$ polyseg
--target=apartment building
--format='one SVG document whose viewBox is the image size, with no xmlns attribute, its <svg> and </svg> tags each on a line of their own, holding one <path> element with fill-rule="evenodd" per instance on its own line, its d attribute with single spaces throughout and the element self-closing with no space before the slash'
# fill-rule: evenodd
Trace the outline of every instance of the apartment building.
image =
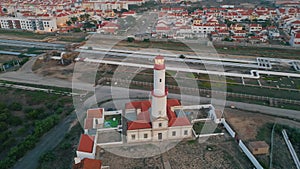
<svg viewBox="0 0 300 169">
<path fill-rule="evenodd" d="M 32 31 L 43 32 L 53 32 L 57 30 L 56 18 L 46 17 L 48 18 L 37 17 L 39 18 L 33 17 L 20 18 L 14 17 L 0 17 L 0 28 L 5 29 L 16 29 Z"/>
</svg>

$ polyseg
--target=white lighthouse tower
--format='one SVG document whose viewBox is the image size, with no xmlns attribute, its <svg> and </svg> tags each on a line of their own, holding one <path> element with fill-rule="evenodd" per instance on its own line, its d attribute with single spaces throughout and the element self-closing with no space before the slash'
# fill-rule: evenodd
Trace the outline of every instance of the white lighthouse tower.
<svg viewBox="0 0 300 169">
<path fill-rule="evenodd" d="M 165 88 L 165 70 L 164 57 L 163 57 L 159 55 L 155 57 L 154 72 L 154 87 L 151 94 L 152 94 L 152 98 L 151 115 L 151 119 L 152 121 L 158 118 L 163 117 L 167 117 L 166 108 L 167 108 L 166 104 L 167 100 L 167 94 L 168 94 Z"/>
</svg>

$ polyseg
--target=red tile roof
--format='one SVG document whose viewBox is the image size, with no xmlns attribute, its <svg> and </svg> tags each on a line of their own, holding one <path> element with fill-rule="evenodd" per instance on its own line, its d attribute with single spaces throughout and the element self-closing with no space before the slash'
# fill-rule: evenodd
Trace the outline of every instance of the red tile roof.
<svg viewBox="0 0 300 169">
<path fill-rule="evenodd" d="M 179 118 L 174 118 L 171 120 L 169 122 L 168 126 L 171 127 L 180 126 L 184 126 L 191 125 L 190 121 L 185 117 L 177 117 Z"/>
<path fill-rule="evenodd" d="M 132 121 L 127 123 L 127 129 L 130 130 L 143 129 L 147 128 L 151 128 L 150 116 L 150 112 L 148 110 L 151 106 L 151 102 L 147 100 L 148 101 L 142 101 L 127 103 L 126 105 L 126 109 L 139 109 L 143 109 L 143 104 L 147 104 L 147 105 L 144 112 L 143 110 L 138 114 L 137 119 L 138 120 Z M 181 104 L 179 100 L 175 99 L 168 99 L 167 102 L 167 114 L 169 121 L 169 127 L 176 126 L 181 126 L 192 125 L 186 117 L 177 117 L 175 113 L 176 112 L 171 111 L 171 107 L 178 106 L 182 105 Z"/>
<path fill-rule="evenodd" d="M 77 150 L 83 152 L 92 153 L 94 144 L 94 140 L 95 138 L 94 136 L 90 136 L 85 134 L 82 134 L 80 140 L 79 145 Z"/>
<path fill-rule="evenodd" d="M 127 130 L 133 130 L 142 129 L 151 128 L 151 124 L 148 122 L 144 120 L 135 120 L 137 121 L 132 121 L 127 123 Z"/>
<path fill-rule="evenodd" d="M 73 164 L 73 169 L 101 169 L 102 163 L 102 161 L 100 160 L 85 158 L 79 163 L 74 165 Z"/>
<path fill-rule="evenodd" d="M 103 116 L 103 109 L 101 108 L 98 108 L 94 109 L 88 109 L 87 112 L 87 118 L 102 118 Z"/>
<path fill-rule="evenodd" d="M 147 122 L 150 122 L 150 115 L 149 111 L 143 111 L 145 112 L 140 112 L 137 116 L 137 120 L 143 120 Z"/>
<path fill-rule="evenodd" d="M 92 129 L 93 127 L 93 118 L 86 118 L 85 121 L 84 125 L 84 129 Z"/>
</svg>

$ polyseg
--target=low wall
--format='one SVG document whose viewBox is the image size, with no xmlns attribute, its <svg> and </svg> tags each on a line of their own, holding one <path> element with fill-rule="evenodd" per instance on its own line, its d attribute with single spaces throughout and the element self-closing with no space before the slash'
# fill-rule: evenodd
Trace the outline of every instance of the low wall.
<svg viewBox="0 0 300 169">
<path fill-rule="evenodd" d="M 264 169 L 252 154 L 240 139 L 239 141 L 239 145 L 242 150 L 247 156 L 252 163 L 254 165 L 256 169 Z"/>
<path fill-rule="evenodd" d="M 233 131 L 229 125 L 225 120 L 226 119 L 222 119 L 221 122 L 224 126 L 228 132 L 231 136 L 232 137 L 234 138 L 236 133 Z"/>
</svg>

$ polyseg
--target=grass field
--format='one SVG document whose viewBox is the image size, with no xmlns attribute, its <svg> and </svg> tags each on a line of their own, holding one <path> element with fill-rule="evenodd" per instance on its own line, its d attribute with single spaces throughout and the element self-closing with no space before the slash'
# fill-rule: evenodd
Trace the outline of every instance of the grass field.
<svg viewBox="0 0 300 169">
<path fill-rule="evenodd" d="M 20 30 L 8 30 L 0 29 L 0 34 L 2 35 L 11 36 L 20 37 L 32 39 L 43 39 L 50 36 L 54 36 L 56 34 L 50 34 L 44 33 L 46 34 L 40 34 L 28 31 Z"/>
<path fill-rule="evenodd" d="M 273 156 L 273 167 L 276 168 L 295 168 L 292 158 L 287 148 L 287 146 L 283 139 L 282 132 L 281 134 L 282 129 L 286 129 L 289 136 L 289 138 L 295 150 L 299 157 L 300 153 L 299 149 L 300 147 L 300 129 L 298 128 L 293 128 L 286 125 L 276 124 L 274 130 L 274 140 L 273 145 L 274 143 Z M 270 123 L 267 123 L 261 127 L 258 132 L 257 135 L 256 139 L 266 141 L 270 146 L 271 144 L 271 137 L 272 129 L 274 124 Z M 258 160 L 265 166 L 269 168 L 269 158 L 266 158 L 262 156 L 258 156 Z"/>
<path fill-rule="evenodd" d="M 1 129 L 0 138 L 1 148 L 0 159 L 1 167 L 9 166 L 15 162 L 13 161 L 8 162 L 7 159 L 12 160 L 17 160 L 23 156 L 29 149 L 33 148 L 35 144 L 43 134 L 50 130 L 54 125 L 58 123 L 60 119 L 64 117 L 73 111 L 72 101 L 71 97 L 55 95 L 42 92 L 26 91 L 18 89 L 5 88 L 1 87 L 0 92 L 1 95 L 0 100 L 1 109 L 0 116 L 0 131 Z M 17 155 L 13 157 L 11 156 L 17 153 Z"/>
<path fill-rule="evenodd" d="M 104 128 L 114 128 L 118 126 L 119 125 L 121 125 L 121 115 L 107 115 L 106 117 L 105 115 L 104 124 Z"/>
<path fill-rule="evenodd" d="M 74 159 L 81 134 L 83 133 L 81 125 L 78 122 L 70 131 L 70 132 L 66 134 L 64 138 L 54 149 L 47 152 L 40 157 L 39 161 L 39 165 L 36 169 L 52 169 L 56 168 L 59 169 L 63 169 L 72 168 L 73 162 L 74 164 Z"/>
<path fill-rule="evenodd" d="M 300 49 L 295 49 L 291 50 L 266 47 L 251 47 L 235 46 L 215 45 L 214 47 L 219 54 L 237 55 L 242 56 L 266 57 L 282 58 L 289 59 L 298 59 L 300 54 Z M 145 48 L 152 48 L 168 50 L 182 51 L 189 52 L 193 52 L 193 50 L 188 47 L 188 46 L 181 42 L 174 42 L 170 41 L 164 42 L 147 42 L 141 41 L 129 42 L 124 40 L 120 42 L 115 46 L 120 47 L 124 47 Z M 205 45 L 199 45 L 199 49 L 195 49 L 197 50 L 201 50 L 205 49 Z"/>
</svg>

